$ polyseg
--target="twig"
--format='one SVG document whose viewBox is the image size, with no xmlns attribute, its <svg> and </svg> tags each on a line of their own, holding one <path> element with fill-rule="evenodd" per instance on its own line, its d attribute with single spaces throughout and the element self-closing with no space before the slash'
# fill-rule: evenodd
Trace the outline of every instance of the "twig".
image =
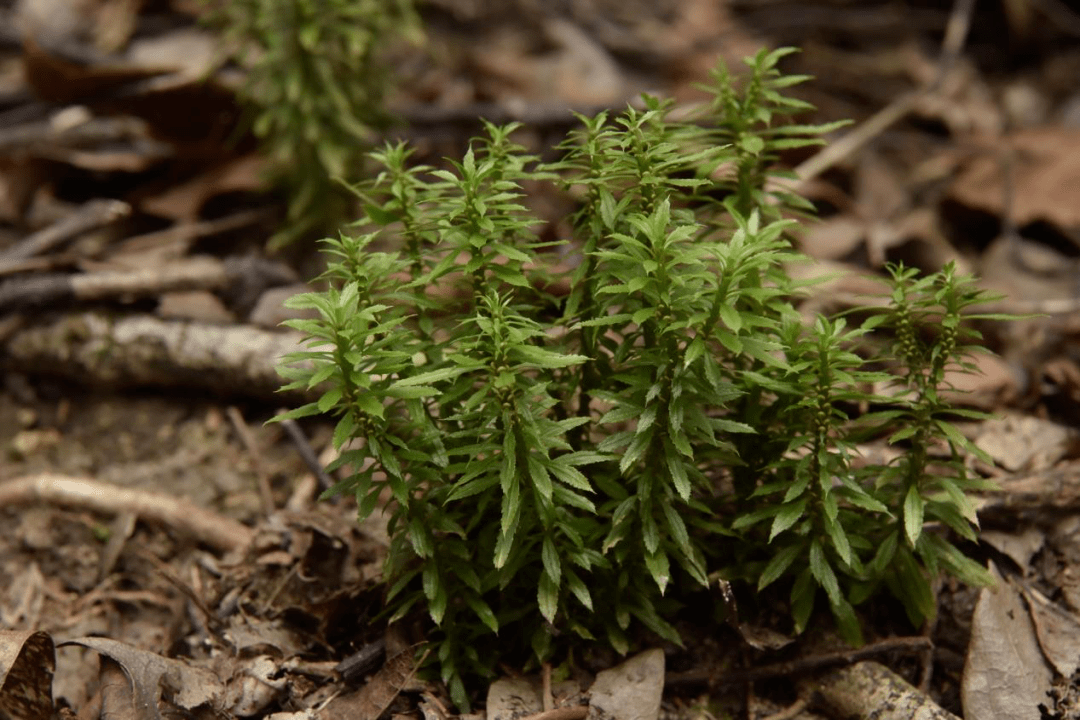
<svg viewBox="0 0 1080 720">
<path fill-rule="evenodd" d="M 541 697 L 542 709 L 546 712 L 552 710 L 554 706 L 552 695 L 551 678 L 551 668 L 550 663 L 544 662 L 541 667 L 542 690 Z"/>
<path fill-rule="evenodd" d="M 909 114 L 921 98 L 937 90 L 955 63 L 963 47 L 969 28 L 975 0 L 956 0 L 948 22 L 934 79 L 924 86 L 898 98 L 845 135 L 796 167 L 793 172 L 797 177 L 793 184 L 778 178 L 775 182 L 779 189 L 794 191 L 800 186 L 818 176 L 858 150 L 893 124 Z"/>
<path fill-rule="evenodd" d="M 84 204 L 70 216 L 42 230 L 32 234 L 11 247 L 0 253 L 0 271 L 6 265 L 48 252 L 79 235 L 111 223 L 130 214 L 132 208 L 126 203 L 115 200 L 95 199 Z"/>
<path fill-rule="evenodd" d="M 232 279 L 226 265 L 222 261 L 208 257 L 194 257 L 150 269 L 133 271 L 109 271 L 84 274 L 51 273 L 10 279 L 0 284 L 0 313 L 76 302 L 97 301 L 111 298 L 153 296 L 165 292 L 181 290 L 216 290 L 228 287 Z"/>
<path fill-rule="evenodd" d="M 209 631 L 218 635 L 215 629 L 221 625 L 221 621 L 192 587 L 174 574 L 167 564 L 162 561 L 146 549 L 143 548 L 137 551 L 139 556 L 150 563 L 161 577 L 183 594 L 193 605 L 202 616 Z"/>
<path fill-rule="evenodd" d="M 790 720 L 804 711 L 808 705 L 808 700 L 799 697 L 794 703 L 782 710 L 766 717 L 762 720 Z"/>
<path fill-rule="evenodd" d="M 116 243 L 110 249 L 112 255 L 121 256 L 126 253 L 136 252 L 168 245 L 173 243 L 186 244 L 197 239 L 242 228 L 268 220 L 275 216 L 275 210 L 271 208 L 258 208 L 238 212 L 219 218 L 194 222 L 180 222 L 168 228 L 127 238 Z"/>
<path fill-rule="evenodd" d="M 885 653 L 892 652 L 917 653 L 932 645 L 927 637 L 917 636 L 891 638 L 871 643 L 860 648 L 803 657 L 795 660 L 728 672 L 718 675 L 714 670 L 695 670 L 679 673 L 667 673 L 666 686 L 706 682 L 715 687 L 737 685 L 766 679 L 804 674 L 827 667 L 853 663 Z"/>
<path fill-rule="evenodd" d="M 228 417 L 241 442 L 253 463 L 264 517 L 269 517 L 276 509 L 268 474 L 262 462 L 260 453 L 255 440 L 250 431 L 244 418 L 237 407 L 229 406 L 226 411 Z"/>
<path fill-rule="evenodd" d="M 578 705 L 552 709 L 522 717 L 521 720 L 583 720 L 588 716 L 589 710 L 589 706 L 585 705 Z"/>
<path fill-rule="evenodd" d="M 286 419 L 279 422 L 294 444 L 302 460 L 317 480 L 321 490 L 326 490 L 333 486 L 334 481 L 324 469 L 310 443 L 299 424 L 291 419 Z M 286 409 L 278 409 L 278 415 L 285 413 Z"/>
<path fill-rule="evenodd" d="M 0 483 L 0 507 L 44 502 L 76 507 L 112 515 L 130 512 L 145 520 L 161 524 L 204 543 L 222 553 L 247 548 L 253 536 L 253 530 L 241 523 L 171 495 L 115 486 L 89 479 L 48 473 L 18 478 Z"/>
</svg>

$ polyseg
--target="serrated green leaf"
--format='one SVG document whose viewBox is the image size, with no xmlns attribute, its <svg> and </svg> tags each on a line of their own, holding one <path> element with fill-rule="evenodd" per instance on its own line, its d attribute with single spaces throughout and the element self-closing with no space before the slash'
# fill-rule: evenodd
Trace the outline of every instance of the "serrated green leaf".
<svg viewBox="0 0 1080 720">
<path fill-rule="evenodd" d="M 398 380 L 389 387 L 394 388 L 402 388 L 426 385 L 458 377 L 468 369 L 460 367 L 447 367 L 430 371 Z"/>
<path fill-rule="evenodd" d="M 534 455 L 530 454 L 528 460 L 528 468 L 530 477 L 534 488 L 544 500 L 550 502 L 553 490 L 552 481 L 547 469 Z"/>
<path fill-rule="evenodd" d="M 575 572 L 569 568 L 566 570 L 565 577 L 567 586 L 570 591 L 584 607 L 591 611 L 593 610 L 593 603 L 590 592 L 586 586 Z"/>
<path fill-rule="evenodd" d="M 835 519 L 827 519 L 825 523 L 828 536 L 833 547 L 842 562 L 850 566 L 852 561 L 852 555 L 849 541 L 847 535 L 839 522 Z"/>
<path fill-rule="evenodd" d="M 790 601 L 796 633 L 801 634 L 806 628 L 813 610 L 817 587 L 810 569 L 806 568 L 799 575 L 792 587 Z"/>
<path fill-rule="evenodd" d="M 923 528 L 925 503 L 916 485 L 912 484 L 906 493 L 903 508 L 905 534 L 910 546 L 914 547 L 920 537 Z"/>
<path fill-rule="evenodd" d="M 863 637 L 860 624 L 852 606 L 845 598 L 841 597 L 838 603 L 829 603 L 840 637 L 852 647 L 860 647 L 863 643 Z"/>
<path fill-rule="evenodd" d="M 933 591 L 927 577 L 905 545 L 898 545 L 892 564 L 893 573 L 886 575 L 890 590 L 902 602 L 909 617 L 914 625 L 921 626 L 923 622 L 933 617 L 936 613 L 936 602 Z"/>
<path fill-rule="evenodd" d="M 758 591 L 762 590 L 780 578 L 792 564 L 803 552 L 803 545 L 796 543 L 780 549 L 773 557 L 762 572 L 758 582 Z"/>
<path fill-rule="evenodd" d="M 956 426 L 943 420 L 938 419 L 934 421 L 937 426 L 955 446 L 964 450 L 972 454 L 982 461 L 993 466 L 995 460 L 985 451 L 980 448 L 965 437 Z"/>
<path fill-rule="evenodd" d="M 554 623 L 558 608 L 558 583 L 553 580 L 547 573 L 542 573 L 540 579 L 538 587 L 537 601 L 540 610 L 545 619 L 550 623 Z"/>
<path fill-rule="evenodd" d="M 691 484 L 686 469 L 685 464 L 686 460 L 675 453 L 675 448 L 667 442 L 665 442 L 665 460 L 674 485 L 679 496 L 685 501 L 689 500 L 691 492 Z"/>
<path fill-rule="evenodd" d="M 726 304 L 722 304 L 719 309 L 719 314 L 724 323 L 733 333 L 737 333 L 742 329 L 743 323 L 743 319 L 741 315 L 733 306 Z"/>
<path fill-rule="evenodd" d="M 509 492 L 510 485 L 516 480 L 517 467 L 516 432 L 506 432 L 503 439 L 502 458 L 500 465 L 499 482 L 503 493 Z"/>
<path fill-rule="evenodd" d="M 434 554 L 433 537 L 421 517 L 414 517 L 409 524 L 409 539 L 415 553 L 421 558 L 429 558 Z M 429 599 L 432 595 L 428 595 Z"/>
<path fill-rule="evenodd" d="M 589 360 L 588 356 L 580 355 L 566 355 L 531 345 L 520 345 L 512 349 L 512 355 L 520 358 L 525 362 L 539 368 L 550 369 L 563 368 L 583 363 Z"/>
<path fill-rule="evenodd" d="M 827 558 L 823 547 L 818 539 L 814 539 L 811 543 L 809 555 L 809 565 L 811 572 L 818 583 L 826 592 L 832 605 L 839 604 L 843 599 L 837 578 Z"/>
<path fill-rule="evenodd" d="M 699 358 L 704 354 L 705 348 L 705 341 L 700 337 L 695 337 L 687 348 L 684 356 L 683 367 L 688 368 Z"/>
<path fill-rule="evenodd" d="M 670 580 L 670 569 L 669 560 L 666 553 L 663 549 L 658 549 L 656 552 L 646 553 L 645 560 L 645 565 L 660 591 L 661 595 L 663 595 Z"/>
<path fill-rule="evenodd" d="M 804 515 L 807 503 L 807 499 L 805 497 L 797 501 L 783 504 L 779 509 L 775 517 L 770 532 L 769 543 L 780 533 L 796 524 Z"/>
<path fill-rule="evenodd" d="M 557 583 L 561 580 L 561 564 L 557 550 L 554 542 L 550 536 L 545 536 L 542 543 L 542 562 L 545 573 Z"/>
</svg>

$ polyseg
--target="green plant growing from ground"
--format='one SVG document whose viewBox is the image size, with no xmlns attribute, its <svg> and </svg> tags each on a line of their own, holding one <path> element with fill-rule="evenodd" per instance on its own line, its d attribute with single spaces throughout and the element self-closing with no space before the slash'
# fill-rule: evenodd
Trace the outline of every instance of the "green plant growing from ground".
<svg viewBox="0 0 1080 720">
<path fill-rule="evenodd" d="M 965 493 L 983 484 L 961 462 L 966 453 L 980 454 L 951 423 L 980 415 L 948 404 L 948 371 L 963 370 L 978 338 L 960 320 L 985 297 L 951 267 L 925 277 L 893 267 L 887 304 L 863 309 L 859 324 L 822 316 L 807 326 L 793 304 L 799 290 L 784 266 L 799 259 L 786 239 L 794 224 L 785 214 L 810 208 L 801 198 L 770 191 L 773 163 L 781 150 L 813 144 L 834 126 L 802 126 L 790 121 L 808 107 L 781 92 L 806 78 L 781 75 L 776 65 L 790 49 L 748 58 L 749 74 L 738 86 L 723 66 L 712 76 L 712 100 L 693 121 L 674 121 L 669 103 L 646 96 L 643 108 L 585 118 L 562 146 L 562 160 L 544 166 L 511 141 L 514 126 L 492 127 L 447 169 L 411 166 L 407 147 L 393 144 L 373 154 L 383 171 L 360 191 L 368 201 L 364 233 L 326 240 L 328 290 L 293 297 L 291 307 L 316 310 L 318 318 L 289 323 L 309 336 L 309 349 L 288 356 L 282 369 L 290 388 L 322 388 L 320 400 L 287 413 L 291 418 L 323 413 L 337 418 L 333 442 L 343 452 L 332 467 L 349 473 L 331 492 L 353 494 L 364 518 L 389 494 L 391 544 L 385 570 L 389 612 L 395 620 L 422 609 L 433 622 L 428 645 L 456 703 L 467 706 L 466 677 L 491 675 L 497 657 L 563 659 L 576 642 L 603 643 L 625 654 L 644 630 L 680 643 L 670 610 L 682 595 L 716 577 L 789 592 L 793 628 L 801 632 L 822 599 L 847 641 L 862 640 L 855 607 L 883 587 L 899 598 L 917 625 L 935 612 L 931 580 L 941 569 L 975 585 L 991 582 L 983 567 L 963 555 L 940 528 L 974 539 L 976 517 Z M 556 248 L 540 243 L 521 188 L 549 182 L 578 198 L 573 244 Z M 905 452 L 888 466 L 856 464 L 856 441 L 882 433 Z M 887 328 L 895 344 L 873 367 L 856 351 Z M 395 253 L 373 250 L 389 241 L 401 246 Z M 861 405 L 874 410 L 860 418 L 850 416 Z"/>
<path fill-rule="evenodd" d="M 315 233 L 335 232 L 348 218 L 350 196 L 341 183 L 365 176 L 366 156 L 391 120 L 383 103 L 392 75 L 379 56 L 396 38 L 419 39 L 421 24 L 410 0 L 220 0 L 206 0 L 210 21 L 221 29 L 248 73 L 239 93 L 250 114 L 252 130 L 261 142 L 277 184 L 289 194 L 286 224 L 270 243 L 275 248 Z"/>
</svg>

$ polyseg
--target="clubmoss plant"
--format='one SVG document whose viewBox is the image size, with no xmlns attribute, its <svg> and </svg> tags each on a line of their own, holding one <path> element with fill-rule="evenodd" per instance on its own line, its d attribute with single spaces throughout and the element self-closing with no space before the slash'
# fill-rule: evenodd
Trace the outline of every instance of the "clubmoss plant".
<svg viewBox="0 0 1080 720">
<path fill-rule="evenodd" d="M 252 128 L 269 159 L 276 180 L 289 195 L 287 224 L 271 241 L 271 247 L 279 247 L 301 237 L 336 230 L 347 218 L 349 196 L 340 183 L 364 177 L 365 156 L 373 147 L 379 132 L 391 122 L 383 102 L 391 76 L 378 55 L 396 38 L 419 38 L 420 24 L 411 0 L 240 0 L 206 0 L 210 22 L 221 28 L 248 74 L 239 94 L 252 115 Z"/>
<path fill-rule="evenodd" d="M 978 485 L 961 460 L 974 451 L 950 420 L 973 415 L 945 402 L 949 371 L 962 368 L 975 338 L 960 320 L 983 297 L 951 267 L 928 277 L 895 267 L 888 307 L 865 310 L 859 325 L 821 316 L 808 326 L 793 305 L 799 290 L 784 269 L 799 257 L 786 240 L 794 224 L 786 211 L 807 209 L 804 200 L 767 191 L 777 152 L 813 142 L 832 126 L 793 125 L 787 119 L 806 107 L 779 92 L 801 80 L 778 73 L 782 50 L 748 58 L 749 78 L 739 87 L 722 67 L 713 76 L 712 97 L 701 117 L 675 122 L 670 104 L 647 96 L 642 107 L 584 118 L 562 146 L 562 160 L 544 166 L 509 139 L 514 126 L 493 127 L 445 170 L 410 166 L 405 145 L 390 145 L 372 155 L 384 170 L 358 191 L 366 200 L 365 233 L 326 240 L 328 289 L 292 298 L 291 307 L 315 309 L 319 318 L 289 323 L 309 336 L 309 349 L 288 356 L 282 369 L 290 388 L 321 388 L 322 398 L 287 415 L 331 414 L 345 478 L 330 492 L 354 494 L 363 518 L 389 494 L 391 547 L 384 572 L 391 620 L 422 610 L 432 621 L 428 644 L 456 703 L 468 705 L 465 678 L 492 674 L 496 658 L 562 660 L 581 642 L 598 642 L 627 653 L 646 631 L 679 643 L 671 612 L 680 597 L 718 577 L 763 589 L 778 584 L 790 593 L 793 628 L 803 630 L 823 594 L 840 632 L 853 643 L 862 638 L 856 606 L 884 586 L 902 600 L 916 623 L 934 613 L 929 579 L 942 568 L 974 584 L 990 581 L 980 566 L 960 553 L 937 524 L 973 539 L 975 518 L 965 493 Z M 560 247 L 544 246 L 522 201 L 525 185 L 547 182 L 579 198 L 573 237 Z M 856 463 L 856 443 L 874 432 L 905 449 L 901 459 L 884 467 Z M 857 352 L 888 329 L 893 349 L 870 362 Z"/>
</svg>

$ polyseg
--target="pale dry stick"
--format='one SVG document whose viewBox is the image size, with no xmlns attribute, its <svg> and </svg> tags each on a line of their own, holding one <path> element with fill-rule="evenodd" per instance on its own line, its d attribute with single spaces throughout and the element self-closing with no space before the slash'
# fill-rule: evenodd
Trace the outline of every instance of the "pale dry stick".
<svg viewBox="0 0 1080 720">
<path fill-rule="evenodd" d="M 42 502 L 74 507 L 112 515 L 131 512 L 143 519 L 163 525 L 199 541 L 223 553 L 242 550 L 249 545 L 254 535 L 254 530 L 239 522 L 181 499 L 166 494 L 120 487 L 85 478 L 48 473 L 17 478 L 0 483 L 0 508 Z"/>
<path fill-rule="evenodd" d="M 588 716 L 589 710 L 589 706 L 585 705 L 578 705 L 552 709 L 548 710 L 521 718 L 521 720 L 583 720 Z"/>
<path fill-rule="evenodd" d="M 274 500 L 268 474 L 260 456 L 256 442 L 249 429 L 245 419 L 236 406 L 229 406 L 226 411 L 228 417 L 241 442 L 253 463 L 260 500 L 264 516 L 268 517 L 277 509 Z"/>
<path fill-rule="evenodd" d="M 552 694 L 551 679 L 551 667 L 550 663 L 544 662 L 541 669 L 542 689 L 541 698 L 543 711 L 549 711 L 553 709 L 554 705 Z"/>
<path fill-rule="evenodd" d="M 789 720 L 801 714 L 808 707 L 808 701 L 803 698 L 799 698 L 792 704 L 782 710 L 765 717 L 763 720 Z"/>
<path fill-rule="evenodd" d="M 8 264 L 20 262 L 28 258 L 41 255 L 84 233 L 102 227 L 131 214 L 131 206 L 121 201 L 97 199 L 89 201 L 76 210 L 72 215 L 46 228 L 28 236 L 0 254 L 0 269 Z"/>
<path fill-rule="evenodd" d="M 939 87 L 961 52 L 969 29 L 975 0 L 956 0 L 948 23 L 936 74 L 934 80 L 924 86 L 898 98 L 840 139 L 829 145 L 794 169 L 795 180 L 774 179 L 770 181 L 773 190 L 797 192 L 800 187 L 856 152 L 889 127 L 910 113 L 921 98 L 933 92 Z"/>
<path fill-rule="evenodd" d="M 279 357 L 305 348 L 305 336 L 295 331 L 271 331 L 244 325 L 216 325 L 208 323 L 168 321 L 146 316 L 117 316 L 88 312 L 62 316 L 47 322 L 36 321 L 16 330 L 6 339 L 5 362 L 7 369 L 67 376 L 87 384 L 113 388 L 139 386 L 196 387 L 234 395 L 246 395 L 299 404 L 316 400 L 320 396 L 317 390 L 279 393 L 283 381 L 276 371 Z"/>
<path fill-rule="evenodd" d="M 875 661 L 865 661 L 831 672 L 812 682 L 806 682 L 803 686 L 805 690 L 813 692 L 815 697 L 833 716 L 858 720 L 907 720 L 914 717 L 923 720 L 960 720 L 956 716 L 940 707 L 929 697 L 915 688 L 894 672 Z"/>
<path fill-rule="evenodd" d="M 109 271 L 81 274 L 53 272 L 11 278 L 0 283 L 0 312 L 7 312 L 122 297 L 139 297 L 181 290 L 222 290 L 235 281 L 224 262 L 210 257 L 192 257 L 149 269 L 122 271 Z"/>
<path fill-rule="evenodd" d="M 220 620 L 193 588 L 173 573 L 172 569 L 168 565 L 144 548 L 138 551 L 139 556 L 150 563 L 161 577 L 183 594 L 192 604 L 195 609 L 201 614 L 209 630 L 213 631 L 215 626 L 220 626 Z"/>
</svg>

